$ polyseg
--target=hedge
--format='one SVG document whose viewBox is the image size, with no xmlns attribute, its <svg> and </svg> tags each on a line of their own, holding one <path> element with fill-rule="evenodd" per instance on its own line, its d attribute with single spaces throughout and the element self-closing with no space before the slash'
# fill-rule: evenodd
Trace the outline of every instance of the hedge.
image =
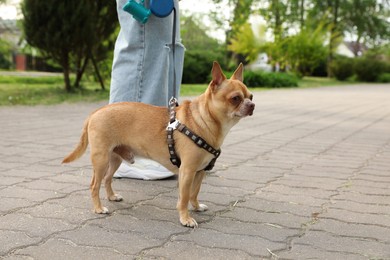
<svg viewBox="0 0 390 260">
<path fill-rule="evenodd" d="M 390 64 L 378 59 L 374 57 L 362 57 L 356 58 L 338 57 L 332 62 L 331 67 L 332 72 L 335 77 L 339 80 L 346 80 L 352 76 L 356 75 L 357 81 L 368 82 L 388 82 L 388 75 L 390 72 Z"/>
<path fill-rule="evenodd" d="M 273 88 L 288 87 L 298 87 L 298 78 L 294 75 L 286 73 L 278 72 L 274 72 L 244 71 L 244 82 L 249 88 L 258 87 L 269 87 Z"/>
</svg>

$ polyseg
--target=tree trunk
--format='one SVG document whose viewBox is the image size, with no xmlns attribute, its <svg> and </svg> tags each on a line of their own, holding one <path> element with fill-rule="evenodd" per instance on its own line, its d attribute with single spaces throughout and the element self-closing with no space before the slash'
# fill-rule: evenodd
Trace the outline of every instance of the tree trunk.
<svg viewBox="0 0 390 260">
<path fill-rule="evenodd" d="M 333 77 L 333 74 L 331 70 L 331 64 L 333 60 L 334 52 L 334 47 L 335 40 L 337 36 L 336 34 L 338 31 L 338 25 L 339 27 L 338 20 L 338 14 L 339 4 L 339 0 L 334 0 L 334 5 L 330 4 L 328 5 L 332 6 L 333 15 L 333 19 L 330 33 L 329 50 L 327 62 L 327 66 L 328 78 Z"/>
<path fill-rule="evenodd" d="M 72 86 L 70 80 L 70 74 L 69 61 L 69 57 L 67 53 L 63 55 L 63 62 L 62 66 L 63 68 L 63 73 L 64 77 L 65 89 L 67 92 L 71 92 L 72 90 Z"/>
<path fill-rule="evenodd" d="M 305 12 L 304 8 L 304 4 L 305 0 L 300 0 L 300 22 L 301 30 L 303 29 L 304 25 L 304 12 Z"/>
<path fill-rule="evenodd" d="M 84 60 L 84 61 L 81 67 L 77 72 L 76 75 L 75 84 L 74 84 L 76 88 L 79 88 L 82 77 L 84 73 L 89 60 L 89 59 L 88 55 Z"/>
<path fill-rule="evenodd" d="M 275 10 L 275 20 L 274 37 L 275 38 L 274 41 L 275 41 L 279 40 L 281 37 L 281 23 L 280 11 L 279 0 L 274 0 L 273 2 Z"/>
<path fill-rule="evenodd" d="M 104 82 L 100 74 L 99 69 L 92 53 L 93 52 L 90 52 L 90 56 L 94 67 L 95 71 L 96 74 L 100 83 L 102 90 L 105 90 L 105 87 Z"/>
</svg>

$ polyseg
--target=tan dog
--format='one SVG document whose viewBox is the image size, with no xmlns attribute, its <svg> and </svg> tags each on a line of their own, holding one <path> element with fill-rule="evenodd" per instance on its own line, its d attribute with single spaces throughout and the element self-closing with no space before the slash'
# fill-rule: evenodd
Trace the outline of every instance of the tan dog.
<svg viewBox="0 0 390 260">
<path fill-rule="evenodd" d="M 103 178 L 108 199 L 112 201 L 121 201 L 122 197 L 113 191 L 111 185 L 113 176 L 123 160 L 133 163 L 135 155 L 155 160 L 171 171 L 179 175 L 179 196 L 177 207 L 182 225 L 190 227 L 197 227 L 197 222 L 189 215 L 188 204 L 190 201 L 195 211 L 207 211 L 207 206 L 199 203 L 197 199 L 202 180 L 205 174 L 204 169 L 214 157 L 211 153 L 199 147 L 189 138 L 178 131 L 174 132 L 176 152 L 181 160 L 181 165 L 179 169 L 171 163 L 167 145 L 167 137 L 166 128 L 169 121 L 169 114 L 167 108 L 132 102 L 122 102 L 105 106 L 91 114 L 84 124 L 80 142 L 74 151 L 64 159 L 62 163 L 68 163 L 77 159 L 84 153 L 89 142 L 94 173 L 90 187 L 95 213 L 108 213 L 108 209 L 102 206 L 99 196 L 100 187 Z M 241 63 L 230 79 L 226 79 L 218 63 L 214 62 L 212 70 L 212 80 L 206 92 L 192 101 L 186 101 L 176 108 L 176 118 L 213 147 L 220 148 L 225 137 L 231 128 L 242 118 L 252 114 L 255 106 L 252 101 L 252 95 L 243 83 L 243 67 Z"/>
</svg>

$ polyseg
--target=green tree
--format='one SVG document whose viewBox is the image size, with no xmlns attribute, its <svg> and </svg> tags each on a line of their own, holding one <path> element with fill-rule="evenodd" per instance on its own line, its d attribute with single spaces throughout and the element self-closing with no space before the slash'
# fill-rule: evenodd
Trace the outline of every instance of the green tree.
<svg viewBox="0 0 390 260">
<path fill-rule="evenodd" d="M 207 30 L 203 24 L 193 16 L 181 16 L 181 33 L 182 41 L 186 48 L 186 53 L 184 61 L 183 78 L 183 83 L 205 83 L 208 81 L 210 74 L 210 67 L 213 61 L 218 60 L 222 66 L 225 66 L 225 46 L 220 44 L 217 40 L 211 37 L 207 34 Z"/>
<path fill-rule="evenodd" d="M 222 4 L 222 6 L 218 6 L 217 10 L 211 12 L 211 16 L 217 24 L 229 24 L 229 28 L 226 31 L 226 45 L 230 45 L 232 40 L 236 36 L 238 32 L 241 28 L 248 20 L 250 16 L 253 12 L 252 5 L 255 0 L 213 0 L 217 5 Z M 231 52 L 227 54 L 234 59 L 237 64 L 241 62 L 245 63 L 245 57 L 237 53 Z M 221 13 L 221 8 L 226 8 L 226 6 L 232 7 L 234 8 L 228 8 L 233 11 L 227 16 L 222 11 Z"/>
<path fill-rule="evenodd" d="M 264 27 L 260 27 L 259 34 L 259 38 L 256 38 L 251 26 L 249 23 L 244 23 L 241 27 L 231 39 L 230 43 L 228 46 L 228 50 L 232 51 L 237 54 L 241 55 L 244 59 L 244 64 L 252 62 L 256 60 L 260 51 L 262 47 L 265 43 L 265 32 Z"/>
<path fill-rule="evenodd" d="M 24 0 L 22 4 L 22 12 L 24 16 L 23 25 L 24 35 L 28 44 L 40 50 L 44 56 L 51 58 L 59 64 L 62 68 L 64 77 L 65 87 L 66 91 L 71 91 L 75 85 L 77 88 L 87 65 L 90 59 L 95 61 L 95 69 L 98 73 L 97 64 L 98 57 L 104 56 L 99 53 L 107 40 L 114 31 L 115 26 L 116 14 L 115 4 L 113 1 L 71 0 L 48 1 L 42 0 Z M 71 85 L 70 74 L 74 70 L 76 74 L 75 84 Z"/>
<path fill-rule="evenodd" d="M 328 0 L 324 1 L 313 1 L 313 6 L 309 11 L 311 19 L 326 22 L 329 34 L 328 45 L 328 75 L 331 76 L 331 71 L 330 66 L 335 55 L 335 50 L 347 32 L 350 32 L 355 38 L 357 43 L 365 42 L 365 43 L 378 41 L 382 39 L 388 40 L 390 24 L 387 18 L 388 18 L 389 6 L 388 1 L 364 0 L 349 0 L 345 1 L 339 0 Z"/>
<path fill-rule="evenodd" d="M 389 1 L 365 0 L 350 0 L 348 8 L 350 11 L 345 13 L 346 29 L 354 39 L 357 46 L 361 43 L 365 43 L 375 47 L 387 42 L 390 37 L 390 22 L 388 18 L 390 14 Z M 355 50 L 355 56 L 357 56 L 357 50 Z"/>
<path fill-rule="evenodd" d="M 206 32 L 209 31 L 205 27 L 200 21 L 193 16 L 187 16 L 181 15 L 181 35 L 182 41 L 188 51 L 197 50 L 201 50 L 214 49 L 219 48 L 220 45 L 216 39 L 209 36 Z"/>
<path fill-rule="evenodd" d="M 325 39 L 325 36 L 320 25 L 314 32 L 311 28 L 302 28 L 299 33 L 286 39 L 287 50 L 286 51 L 286 60 L 291 69 L 301 76 L 306 76 L 311 75 L 315 68 L 325 59 L 327 55 L 327 51 L 326 47 L 324 43 Z"/>
</svg>

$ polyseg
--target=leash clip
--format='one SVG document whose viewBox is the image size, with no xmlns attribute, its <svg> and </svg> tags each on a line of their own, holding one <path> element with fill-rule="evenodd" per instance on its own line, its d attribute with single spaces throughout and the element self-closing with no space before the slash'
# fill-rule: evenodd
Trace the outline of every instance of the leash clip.
<svg viewBox="0 0 390 260">
<path fill-rule="evenodd" d="M 167 130 L 171 130 L 169 129 L 173 130 L 176 130 L 180 125 L 181 124 L 179 120 L 176 120 L 171 123 L 169 123 L 166 129 Z"/>
</svg>

